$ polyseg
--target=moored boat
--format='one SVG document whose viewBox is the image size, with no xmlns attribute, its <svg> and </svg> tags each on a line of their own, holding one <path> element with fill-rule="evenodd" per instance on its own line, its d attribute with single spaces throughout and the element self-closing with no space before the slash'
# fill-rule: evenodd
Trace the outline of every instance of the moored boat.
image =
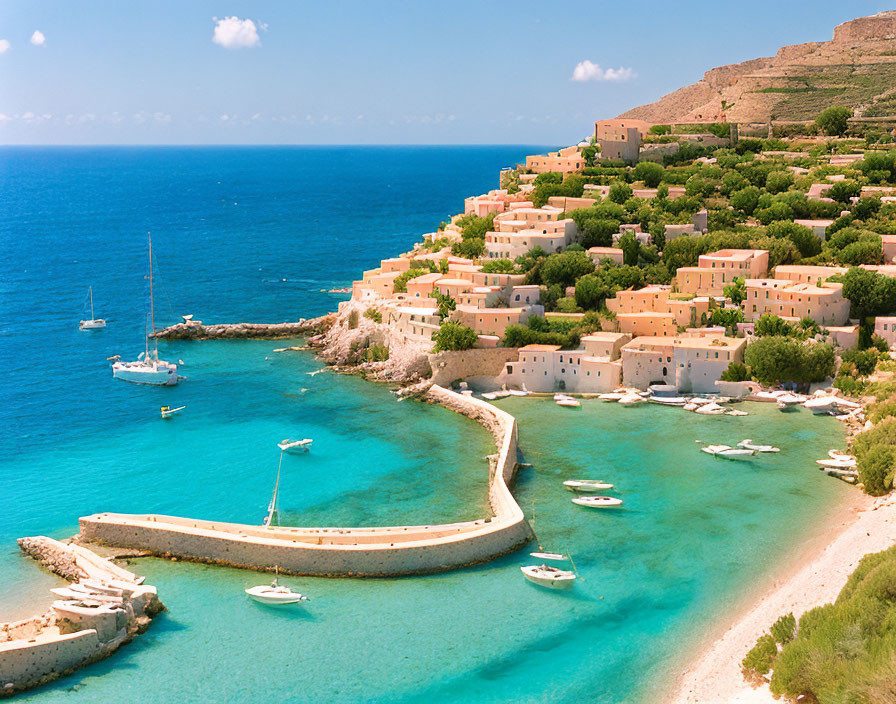
<svg viewBox="0 0 896 704">
<path fill-rule="evenodd" d="M 274 581 L 271 585 L 261 585 L 245 589 L 245 593 L 254 600 L 260 603 L 271 605 L 282 605 L 293 604 L 307 601 L 308 597 L 300 593 L 294 592 L 288 587 L 279 585 L 276 577 Z"/>
<path fill-rule="evenodd" d="M 827 469 L 844 469 L 848 470 L 855 469 L 857 465 L 857 461 L 854 457 L 846 456 L 839 456 L 836 458 L 832 458 L 817 460 L 816 463 L 820 466 Z"/>
<path fill-rule="evenodd" d="M 724 407 L 711 401 L 710 403 L 704 404 L 696 408 L 695 412 L 702 415 L 720 415 L 725 413 Z"/>
<path fill-rule="evenodd" d="M 716 445 L 708 445 L 701 448 L 701 451 L 714 456 L 726 459 L 740 460 L 747 459 L 755 454 L 753 450 L 742 448 L 733 448 L 727 445 L 718 444 Z"/>
<path fill-rule="evenodd" d="M 101 318 L 95 318 L 92 289 L 92 285 L 89 290 L 90 319 L 79 321 L 79 330 L 86 330 L 101 329 L 106 326 L 106 320 Z"/>
<path fill-rule="evenodd" d="M 528 581 L 538 585 L 553 589 L 566 589 L 571 587 L 577 578 L 573 571 L 563 570 L 546 565 L 532 566 L 524 566 L 520 568 L 523 574 Z"/>
<path fill-rule="evenodd" d="M 591 508 L 610 508 L 622 505 L 623 501 L 620 499 L 614 497 L 604 496 L 590 496 L 586 497 L 581 497 L 572 499 L 572 502 L 579 505 Z"/>
<path fill-rule="evenodd" d="M 287 438 L 278 443 L 278 448 L 284 451 L 308 451 L 313 441 L 312 439 L 291 440 Z"/>
<path fill-rule="evenodd" d="M 161 419 L 167 419 L 175 415 L 185 409 L 185 406 L 174 408 L 167 406 L 162 406 L 160 409 Z"/>
<path fill-rule="evenodd" d="M 569 490 L 574 492 L 589 493 L 601 490 L 613 489 L 613 484 L 602 482 L 598 480 L 568 480 L 563 482 L 563 486 Z"/>
<path fill-rule="evenodd" d="M 769 445 L 766 445 L 753 443 L 752 439 L 746 439 L 738 443 L 738 447 L 762 453 L 775 453 L 780 451 L 780 448 Z"/>
</svg>

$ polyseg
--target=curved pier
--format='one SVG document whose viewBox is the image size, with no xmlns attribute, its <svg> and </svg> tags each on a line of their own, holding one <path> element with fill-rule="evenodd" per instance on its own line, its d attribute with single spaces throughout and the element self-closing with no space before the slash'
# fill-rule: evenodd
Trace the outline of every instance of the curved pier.
<svg viewBox="0 0 896 704">
<path fill-rule="evenodd" d="M 266 527 L 149 514 L 133 515 L 101 513 L 79 519 L 81 540 L 149 551 L 153 554 L 255 569 L 271 569 L 276 565 L 281 571 L 295 574 L 325 576 L 392 576 L 439 572 L 489 560 L 517 549 L 532 539 L 531 529 L 509 489 L 517 464 L 517 426 L 513 416 L 483 401 L 434 386 L 427 393 L 426 400 L 442 404 L 479 422 L 492 432 L 499 450 L 497 457 L 490 465 L 489 500 L 493 516 L 474 521 L 426 526 L 402 526 L 375 528 L 314 528 Z"/>
</svg>

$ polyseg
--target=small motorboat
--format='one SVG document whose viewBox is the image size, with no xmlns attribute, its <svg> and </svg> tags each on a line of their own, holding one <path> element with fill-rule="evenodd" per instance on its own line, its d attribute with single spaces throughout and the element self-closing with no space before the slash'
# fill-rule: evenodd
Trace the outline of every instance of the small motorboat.
<svg viewBox="0 0 896 704">
<path fill-rule="evenodd" d="M 531 392 L 524 390 L 511 389 L 507 391 L 511 396 L 522 397 L 529 396 Z"/>
<path fill-rule="evenodd" d="M 558 401 L 572 398 L 571 396 L 561 393 L 556 393 L 553 397 L 553 401 Z"/>
<path fill-rule="evenodd" d="M 690 402 L 681 407 L 685 410 L 690 411 L 695 411 L 700 407 L 698 403 Z"/>
<path fill-rule="evenodd" d="M 769 445 L 756 444 L 750 439 L 746 439 L 738 443 L 738 447 L 744 448 L 755 452 L 764 453 L 776 453 L 780 451 L 780 448 Z"/>
<path fill-rule="evenodd" d="M 745 416 L 749 414 L 745 411 L 740 410 L 736 409 L 732 409 L 728 411 L 727 410 L 725 414 L 729 416 Z"/>
<path fill-rule="evenodd" d="M 546 565 L 532 565 L 530 566 L 524 566 L 520 568 L 526 579 L 531 582 L 538 585 L 553 589 L 566 589 L 571 587 L 576 579 L 576 574 L 572 571 L 560 569 Z"/>
<path fill-rule="evenodd" d="M 308 597 L 293 591 L 288 587 L 279 585 L 276 577 L 274 581 L 271 585 L 261 585 L 245 589 L 245 593 L 257 602 L 270 605 L 283 605 L 299 603 L 308 600 Z"/>
<path fill-rule="evenodd" d="M 848 452 L 840 450 L 830 450 L 828 453 L 829 458 L 833 459 L 844 458 L 851 458 L 852 456 Z"/>
<path fill-rule="evenodd" d="M 838 412 L 839 405 L 842 400 L 832 396 L 823 396 L 811 398 L 802 405 L 816 415 L 830 415 Z"/>
<path fill-rule="evenodd" d="M 710 402 L 702 405 L 695 409 L 696 413 L 704 415 L 720 415 L 725 413 L 724 407 L 714 402 Z"/>
<path fill-rule="evenodd" d="M 564 561 L 568 559 L 567 556 L 559 553 L 545 552 L 533 552 L 529 554 L 534 558 L 542 559 L 560 561 Z"/>
<path fill-rule="evenodd" d="M 312 443 L 312 439 L 307 439 L 297 440 L 285 439 L 278 444 L 278 446 L 281 451 L 308 451 Z"/>
<path fill-rule="evenodd" d="M 167 406 L 162 406 L 160 409 L 161 418 L 166 419 L 170 418 L 185 409 L 185 406 L 174 408 Z"/>
<path fill-rule="evenodd" d="M 645 402 L 645 399 L 639 394 L 635 393 L 631 393 L 625 395 L 617 401 L 619 404 L 625 406 L 631 406 L 639 404 Z"/>
<path fill-rule="evenodd" d="M 777 397 L 776 401 L 778 409 L 783 412 L 790 412 L 798 410 L 800 405 L 806 401 L 805 397 L 801 397 L 793 394 L 784 394 Z"/>
<path fill-rule="evenodd" d="M 687 398 L 678 396 L 663 396 L 651 395 L 648 399 L 650 402 L 669 406 L 684 406 L 689 402 Z"/>
<path fill-rule="evenodd" d="M 495 400 L 499 397 L 493 392 L 486 392 L 481 394 L 481 397 L 485 399 L 490 401 Z"/>
<path fill-rule="evenodd" d="M 742 448 L 733 448 L 727 445 L 707 445 L 700 450 L 716 457 L 721 457 L 727 459 L 740 460 L 747 459 L 755 454 L 753 450 Z"/>
<path fill-rule="evenodd" d="M 846 456 L 838 456 L 837 458 L 833 458 L 818 460 L 815 462 L 820 466 L 827 469 L 844 469 L 848 470 L 856 468 L 857 462 L 854 457 Z"/>
<path fill-rule="evenodd" d="M 608 508 L 621 506 L 623 502 L 622 500 L 614 497 L 602 496 L 589 496 L 572 499 L 572 502 L 579 505 L 591 508 Z"/>
<path fill-rule="evenodd" d="M 622 392 L 612 392 L 608 393 L 598 394 L 598 399 L 605 401 L 617 402 L 627 395 L 626 393 Z"/>
<path fill-rule="evenodd" d="M 566 397 L 555 401 L 558 406 L 577 408 L 581 406 L 580 400 L 570 397 Z"/>
<path fill-rule="evenodd" d="M 563 486 L 569 490 L 574 492 L 589 493 L 601 490 L 613 489 L 613 484 L 602 482 L 598 480 L 568 480 L 563 482 Z"/>
</svg>

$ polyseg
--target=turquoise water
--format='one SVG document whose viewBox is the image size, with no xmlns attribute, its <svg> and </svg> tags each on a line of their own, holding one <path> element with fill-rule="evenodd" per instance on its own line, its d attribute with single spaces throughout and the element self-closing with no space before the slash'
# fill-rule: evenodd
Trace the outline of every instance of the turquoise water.
<svg viewBox="0 0 896 704">
<path fill-rule="evenodd" d="M 784 417 L 771 405 L 749 404 L 746 418 L 705 417 L 656 406 L 628 408 L 587 400 L 579 412 L 560 408 L 548 400 L 508 399 L 499 404 L 519 418 L 521 444 L 532 467 L 521 470 L 515 494 L 530 516 L 534 506 L 536 531 L 547 549 L 570 550 L 583 580 L 568 594 L 545 591 L 524 581 L 518 568 L 529 561 L 524 551 L 484 565 L 444 575 L 388 580 L 290 578 L 285 581 L 313 596 L 306 608 L 284 612 L 247 602 L 241 590 L 262 580 L 252 572 L 156 560 L 138 560 L 133 566 L 157 586 L 170 611 L 122 653 L 25 699 L 43 702 L 107 701 L 128 696 L 146 702 L 191 701 L 468 701 L 657 702 L 672 673 L 681 669 L 684 649 L 794 549 L 850 489 L 813 469 L 821 451 L 843 441 L 838 422 L 801 412 Z M 376 476 L 374 491 L 351 487 L 349 507 L 338 494 L 317 503 L 307 515 L 322 520 L 337 515 L 351 520 L 358 505 L 371 523 L 393 522 L 418 513 L 420 505 L 445 507 L 466 491 L 478 503 L 486 490 L 481 454 L 489 445 L 471 422 L 459 418 L 457 445 L 421 473 L 411 466 Z M 574 477 L 600 478 L 614 483 L 625 507 L 614 511 L 590 511 L 572 504 L 559 482 Z M 783 453 L 742 464 L 718 460 L 700 452 L 694 439 L 732 443 L 749 436 L 779 445 Z M 369 393 L 393 420 L 411 413 L 415 429 L 447 421 L 440 409 L 392 401 L 385 390 L 375 386 Z M 267 496 L 269 470 L 256 483 L 255 500 L 236 501 L 251 520 Z M 360 382 L 322 374 L 331 391 Z M 316 472 L 320 462 L 314 451 L 305 460 Z M 424 488 L 409 492 L 408 477 Z M 474 445 L 464 449 L 466 429 Z M 170 424 L 177 436 L 188 429 Z M 403 439 L 394 450 L 408 450 Z"/>
<path fill-rule="evenodd" d="M 14 539 L 23 535 L 71 536 L 79 516 L 101 511 L 162 512 L 220 520 L 260 522 L 269 499 L 279 456 L 275 443 L 288 435 L 315 438 L 310 454 L 287 458 L 280 501 L 286 519 L 304 525 L 377 525 L 465 520 L 486 512 L 486 455 L 494 451 L 489 435 L 475 423 L 437 407 L 396 400 L 385 387 L 324 372 L 308 353 L 273 353 L 290 342 L 220 342 L 163 346 L 163 357 L 182 360 L 187 381 L 172 389 L 148 389 L 112 381 L 106 356 L 140 351 L 145 292 L 145 230 L 153 230 L 159 269 L 158 317 L 165 325 L 188 311 L 205 320 L 284 320 L 323 313 L 341 298 L 328 292 L 402 249 L 459 208 L 463 197 L 493 187 L 497 169 L 541 148 L 196 149 L 0 149 L 0 358 L 5 362 L 0 404 L 0 621 L 24 617 L 46 607 L 56 580 L 19 554 Z M 754 405 L 746 418 L 706 418 L 659 406 L 624 408 L 589 400 L 576 412 L 543 400 L 510 398 L 499 404 L 519 417 L 522 448 L 532 467 L 521 471 L 516 493 L 547 549 L 570 550 L 584 578 L 569 595 L 543 591 L 521 579 L 526 552 L 451 574 L 391 580 L 289 579 L 313 598 L 306 608 L 277 612 L 249 602 L 241 590 L 263 579 L 256 573 L 156 560 L 136 561 L 170 609 L 146 634 L 111 658 L 24 698 L 36 702 L 308 701 L 653 702 L 681 661 L 685 647 L 804 541 L 851 489 L 815 471 L 813 460 L 844 439 L 835 420 Z M 578 476 L 614 481 L 626 505 L 617 512 L 592 512 L 571 504 L 559 481 Z M 694 439 L 733 443 L 746 437 L 780 445 L 783 453 L 747 464 L 728 463 L 700 453 Z M 89 284 L 110 327 L 94 334 L 76 331 Z M 157 417 L 160 405 L 186 405 L 188 411 L 167 423 Z"/>
</svg>

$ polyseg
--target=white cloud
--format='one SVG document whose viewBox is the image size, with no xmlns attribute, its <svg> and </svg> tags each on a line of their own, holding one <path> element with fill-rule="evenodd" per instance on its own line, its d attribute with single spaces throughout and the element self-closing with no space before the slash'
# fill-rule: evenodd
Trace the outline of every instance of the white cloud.
<svg viewBox="0 0 896 704">
<path fill-rule="evenodd" d="M 632 68 L 628 68 L 620 67 L 616 69 L 610 68 L 606 69 L 602 69 L 599 64 L 595 64 L 588 60 L 584 60 L 576 65 L 571 80 L 576 82 L 599 81 L 623 82 L 635 78 L 636 74 Z"/>
<path fill-rule="evenodd" d="M 249 18 L 242 20 L 234 15 L 223 19 L 213 18 L 215 25 L 212 42 L 228 49 L 250 48 L 261 45 L 258 29 L 265 30 L 268 26 L 262 23 L 257 24 Z"/>
<path fill-rule="evenodd" d="M 10 42 L 5 39 L 0 39 L 0 54 L 7 52 L 11 47 Z"/>
<path fill-rule="evenodd" d="M 30 43 L 35 46 L 45 46 L 45 35 L 41 32 L 39 30 L 35 30 L 30 39 Z"/>
</svg>

